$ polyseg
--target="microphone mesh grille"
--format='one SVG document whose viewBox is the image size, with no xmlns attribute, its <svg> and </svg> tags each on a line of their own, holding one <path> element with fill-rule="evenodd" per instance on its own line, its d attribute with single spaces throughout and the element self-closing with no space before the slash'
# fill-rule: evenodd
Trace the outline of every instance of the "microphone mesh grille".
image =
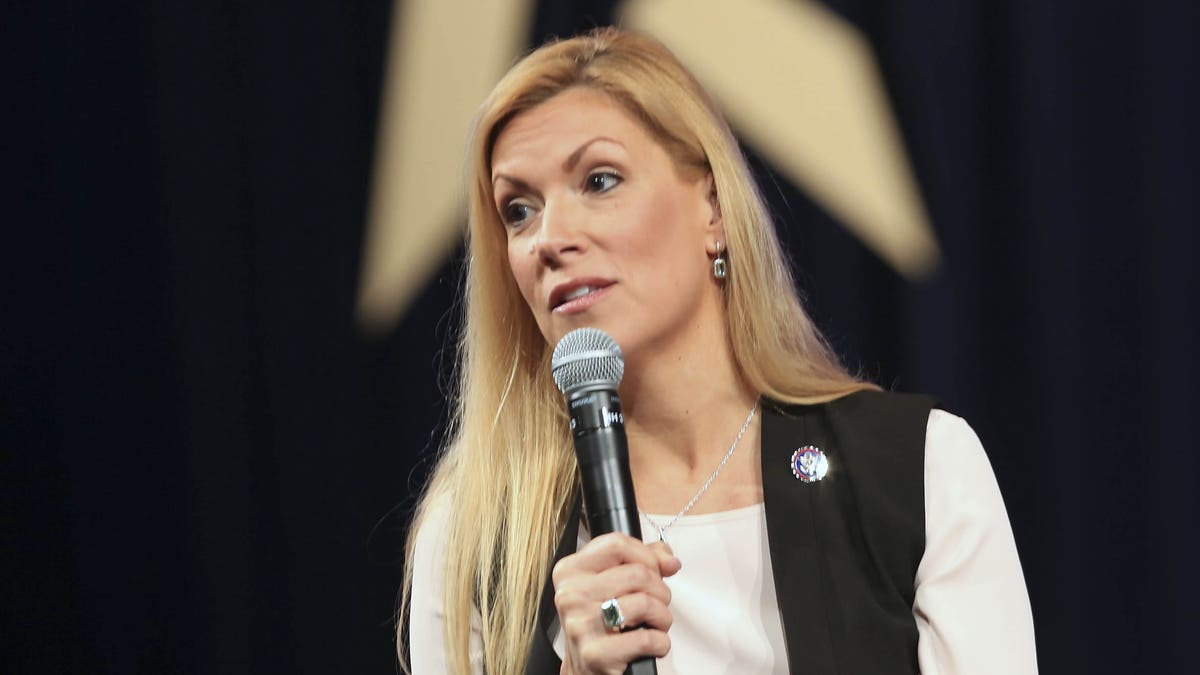
<svg viewBox="0 0 1200 675">
<path fill-rule="evenodd" d="M 616 341 L 602 330 L 590 327 L 573 330 L 564 336 L 555 347 L 552 357 L 552 376 L 563 395 L 568 395 L 585 386 L 617 389 L 623 376 L 624 364 L 623 355 Z"/>
</svg>

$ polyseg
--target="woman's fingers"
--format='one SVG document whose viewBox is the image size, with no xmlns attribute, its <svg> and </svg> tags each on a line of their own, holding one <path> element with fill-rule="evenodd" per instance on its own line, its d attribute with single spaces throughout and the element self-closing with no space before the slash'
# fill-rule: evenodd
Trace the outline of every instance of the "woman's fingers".
<svg viewBox="0 0 1200 675">
<path fill-rule="evenodd" d="M 662 578 L 678 572 L 680 564 L 666 544 L 661 542 L 650 545 L 622 534 L 612 533 L 597 538 L 575 554 L 565 557 L 556 564 L 552 575 L 558 607 L 560 614 L 616 597 L 642 592 L 656 597 L 665 605 L 670 602 L 671 591 Z"/>
<path fill-rule="evenodd" d="M 673 623 L 673 617 L 668 608 L 668 603 L 657 597 L 643 592 L 637 592 L 632 594 L 617 596 L 618 603 L 626 620 L 626 627 L 645 626 L 663 631 L 668 631 Z"/>
<path fill-rule="evenodd" d="M 623 564 L 595 574 L 577 574 L 563 576 L 556 587 L 556 595 L 566 598 L 578 598 L 582 601 L 602 601 L 607 599 L 637 592 L 643 592 L 653 595 L 665 604 L 670 602 L 671 592 L 658 572 L 639 564 Z"/>
<path fill-rule="evenodd" d="M 641 657 L 661 658 L 669 652 L 671 644 L 667 634 L 656 630 L 640 629 L 621 634 L 609 636 L 602 641 L 594 641 L 580 646 L 577 653 L 569 651 L 567 658 L 563 660 L 559 675 L 577 675 L 597 673 L 620 675 L 624 672 L 629 663 Z"/>
<path fill-rule="evenodd" d="M 668 606 L 672 595 L 662 577 L 677 573 L 680 564 L 665 543 L 649 545 L 623 534 L 612 533 L 597 537 L 575 554 L 565 557 L 556 564 L 552 575 L 555 591 L 554 601 L 567 642 L 568 660 L 574 673 L 622 673 L 629 662 L 643 656 L 663 657 L 671 647 L 667 633 L 674 621 Z M 612 598 L 617 598 L 626 631 L 617 632 L 605 625 L 600 605 Z"/>
<path fill-rule="evenodd" d="M 663 657 L 669 652 L 671 644 L 667 632 L 651 629 L 639 629 L 611 635 L 602 640 L 591 640 L 580 645 L 576 662 L 587 665 L 580 669 L 589 672 L 605 672 L 622 673 L 630 662 L 642 657 Z"/>
<path fill-rule="evenodd" d="M 604 624 L 600 606 L 610 598 L 615 597 L 624 620 L 623 627 L 632 629 L 641 625 L 667 632 L 673 623 L 673 617 L 668 608 L 668 604 L 659 598 L 644 592 L 635 593 L 613 596 L 598 601 L 580 600 L 567 600 L 560 605 L 556 596 L 556 603 L 562 627 L 569 638 L 580 639 L 592 634 L 616 634 Z"/>
<path fill-rule="evenodd" d="M 660 573 L 662 577 L 670 577 L 677 573 L 681 568 L 681 562 L 675 557 L 671 548 L 665 541 L 659 541 L 648 546 L 655 555 L 657 559 Z"/>
<path fill-rule="evenodd" d="M 575 554 L 564 558 L 555 565 L 552 578 L 557 585 L 559 575 L 583 572 L 597 573 L 624 563 L 635 563 L 643 565 L 652 570 L 659 570 L 663 549 L 649 546 L 637 539 L 621 533 L 608 533 L 593 539 Z M 673 557 L 666 548 L 667 556 Z"/>
</svg>

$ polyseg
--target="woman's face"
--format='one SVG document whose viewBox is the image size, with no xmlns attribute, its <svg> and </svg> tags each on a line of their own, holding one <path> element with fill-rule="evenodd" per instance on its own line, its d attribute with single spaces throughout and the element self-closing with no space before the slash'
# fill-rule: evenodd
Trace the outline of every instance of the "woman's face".
<svg viewBox="0 0 1200 675">
<path fill-rule="evenodd" d="M 551 345 L 572 329 L 590 325 L 605 330 L 621 345 L 628 358 L 648 348 L 678 353 L 679 341 L 705 321 L 720 317 L 720 291 L 711 275 L 711 258 L 721 231 L 708 174 L 695 169 L 684 176 L 666 151 L 625 109 L 601 92 L 574 87 L 513 118 L 498 136 L 493 149 L 492 175 L 495 204 L 507 233 L 509 262 L 515 279 L 544 336 Z"/>
</svg>

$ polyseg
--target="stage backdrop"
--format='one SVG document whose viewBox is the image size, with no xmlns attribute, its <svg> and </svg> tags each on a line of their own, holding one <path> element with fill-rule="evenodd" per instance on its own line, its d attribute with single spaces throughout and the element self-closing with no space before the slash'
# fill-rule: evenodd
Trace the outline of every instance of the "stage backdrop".
<svg viewBox="0 0 1200 675">
<path fill-rule="evenodd" d="M 393 673 L 392 621 L 406 514 L 440 439 L 458 292 L 460 200 L 453 185 L 414 189 L 403 151 L 426 139 L 404 125 L 457 106 L 453 95 L 418 78 L 484 87 L 520 51 L 545 39 L 617 20 L 655 27 L 719 89 L 773 209 L 813 314 L 847 361 L 887 388 L 934 393 L 979 430 L 1003 489 L 1029 585 L 1043 673 L 1198 672 L 1197 456 L 1191 435 L 1200 367 L 1194 192 L 1198 184 L 1197 8 L 1185 3 L 916 2 L 752 0 L 723 21 L 729 38 L 687 41 L 712 29 L 714 2 L 470 2 L 448 19 L 431 4 L 351 0 L 337 3 L 20 3 L 4 23 L 5 62 L 17 70 L 7 85 L 8 208 L 0 445 L 3 549 L 4 673 Z M 821 95 L 855 103 L 845 138 L 878 139 L 877 167 L 806 146 L 804 132 L 824 123 L 805 105 Z M 796 91 L 746 91 L 724 85 L 721 65 L 736 62 L 748 81 L 794 82 Z M 419 148 L 431 166 L 455 168 L 461 149 Z M 774 13 L 762 51 L 745 51 L 745 36 Z M 895 207 L 858 213 L 854 195 L 875 195 Z M 456 123 L 427 131 L 433 141 L 466 136 Z M 837 36 L 831 52 L 812 51 L 814 35 Z M 778 122 L 792 109 L 800 123 L 785 139 Z"/>
</svg>

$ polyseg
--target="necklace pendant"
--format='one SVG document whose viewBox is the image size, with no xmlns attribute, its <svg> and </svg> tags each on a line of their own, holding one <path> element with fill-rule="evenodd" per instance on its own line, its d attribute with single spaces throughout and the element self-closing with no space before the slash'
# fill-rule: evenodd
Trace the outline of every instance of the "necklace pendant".
<svg viewBox="0 0 1200 675">
<path fill-rule="evenodd" d="M 665 534 L 665 530 L 662 526 L 657 526 L 658 534 L 660 542 L 666 542 Z"/>
</svg>

